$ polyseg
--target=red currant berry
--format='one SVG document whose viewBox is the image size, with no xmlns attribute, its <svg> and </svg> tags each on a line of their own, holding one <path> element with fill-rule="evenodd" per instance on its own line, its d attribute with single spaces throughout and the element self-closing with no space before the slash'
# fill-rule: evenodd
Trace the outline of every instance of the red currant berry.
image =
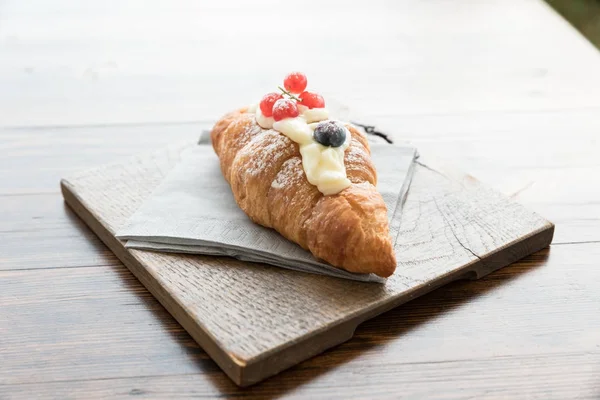
<svg viewBox="0 0 600 400">
<path fill-rule="evenodd" d="M 302 73 L 298 72 L 292 72 L 285 77 L 284 81 L 284 85 L 285 89 L 292 93 L 301 93 L 306 89 L 307 85 L 307 80 L 306 76 Z"/>
<path fill-rule="evenodd" d="M 273 117 L 275 121 L 279 121 L 286 118 L 293 118 L 298 116 L 299 112 L 297 106 L 295 102 L 289 99 L 280 99 L 276 101 L 273 107 Z"/>
<path fill-rule="evenodd" d="M 299 96 L 300 100 L 301 100 L 299 104 L 306 106 L 310 109 L 317 108 L 324 108 L 325 104 L 323 97 L 320 95 L 315 93 L 304 91 Z"/>
<path fill-rule="evenodd" d="M 264 96 L 263 97 L 260 103 L 260 109 L 262 113 L 265 117 L 271 117 L 273 114 L 273 107 L 276 101 L 284 97 L 280 93 L 272 92 L 274 93 L 269 93 Z"/>
</svg>

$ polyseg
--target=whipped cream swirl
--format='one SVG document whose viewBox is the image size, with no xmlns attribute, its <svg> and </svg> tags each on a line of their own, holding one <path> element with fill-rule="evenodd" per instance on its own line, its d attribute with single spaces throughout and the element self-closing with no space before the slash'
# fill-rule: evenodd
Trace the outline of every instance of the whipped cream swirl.
<svg viewBox="0 0 600 400">
<path fill-rule="evenodd" d="M 326 108 L 310 108 L 298 104 L 299 115 L 294 118 L 286 118 L 277 122 L 271 117 L 264 116 L 258 106 L 251 106 L 248 111 L 255 113 L 257 123 L 264 129 L 273 129 L 283 134 L 299 145 L 303 168 L 308 181 L 318 189 L 323 195 L 335 195 L 352 184 L 347 177 L 344 162 L 344 152 L 349 146 L 351 139 L 351 135 L 348 129 L 344 126 L 346 138 L 343 144 L 338 147 L 325 146 L 317 142 L 313 137 L 313 133 L 318 123 L 329 119 L 329 114 Z"/>
</svg>

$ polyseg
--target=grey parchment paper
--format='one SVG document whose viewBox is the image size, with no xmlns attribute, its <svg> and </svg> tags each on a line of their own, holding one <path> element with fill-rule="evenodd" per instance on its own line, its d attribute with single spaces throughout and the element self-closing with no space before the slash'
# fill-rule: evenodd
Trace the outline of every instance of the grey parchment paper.
<svg viewBox="0 0 600 400">
<path fill-rule="evenodd" d="M 218 159 L 204 135 L 199 144 L 184 150 L 180 161 L 168 174 L 163 181 L 117 233 L 117 237 L 127 241 L 126 246 L 131 248 L 165 252 L 227 256 L 251 262 L 259 262 L 299 271 L 328 275 L 353 280 L 372 282 L 384 282 L 385 280 L 372 274 L 357 274 L 338 269 L 316 258 L 296 244 L 285 239 L 275 231 L 253 223 L 235 203 L 230 187 L 221 174 Z M 392 240 L 398 235 L 402 206 L 409 188 L 417 153 L 415 148 L 376 143 L 371 146 L 373 160 L 378 172 L 378 188 L 387 206 Z"/>
</svg>

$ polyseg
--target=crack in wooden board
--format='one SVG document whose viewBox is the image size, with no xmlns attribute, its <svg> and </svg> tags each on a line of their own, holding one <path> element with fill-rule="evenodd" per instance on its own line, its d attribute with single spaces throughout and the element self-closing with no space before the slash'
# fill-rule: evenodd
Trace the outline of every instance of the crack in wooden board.
<svg viewBox="0 0 600 400">
<path fill-rule="evenodd" d="M 554 231 L 554 225 L 504 196 L 487 188 L 471 177 L 437 169 L 421 163 L 417 165 L 402 217 L 401 231 L 395 244 L 399 261 L 398 271 L 383 285 L 355 282 L 287 270 L 260 264 L 251 264 L 228 258 L 167 254 L 126 249 L 113 233 L 138 207 L 179 159 L 179 153 L 189 144 L 178 144 L 152 154 L 139 156 L 126 163 L 111 165 L 84 172 L 63 180 L 61 185 L 65 201 L 87 224 L 220 366 L 237 385 L 246 386 L 260 381 L 351 338 L 357 326 L 366 320 L 457 279 L 479 278 L 549 245 Z"/>
</svg>

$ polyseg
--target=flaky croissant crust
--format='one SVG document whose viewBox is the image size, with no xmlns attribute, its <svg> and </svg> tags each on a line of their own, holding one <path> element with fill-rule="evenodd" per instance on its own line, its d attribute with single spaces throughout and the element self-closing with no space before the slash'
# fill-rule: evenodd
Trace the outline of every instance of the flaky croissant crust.
<svg viewBox="0 0 600 400">
<path fill-rule="evenodd" d="M 396 262 L 389 232 L 386 207 L 382 197 L 376 189 L 376 170 L 370 158 L 370 149 L 365 135 L 350 125 L 346 125 L 352 136 L 351 144 L 346 151 L 344 159 L 347 177 L 353 184 L 336 195 L 325 196 L 306 180 L 298 145 L 284 135 L 274 130 L 263 129 L 256 123 L 255 115 L 241 109 L 226 115 L 216 123 L 211 133 L 213 147 L 220 160 L 222 173 L 230 185 L 237 204 L 256 223 L 274 229 L 286 238 L 308 250 L 316 257 L 336 267 L 358 273 L 374 273 L 383 277 L 389 277 L 395 270 Z"/>
</svg>

